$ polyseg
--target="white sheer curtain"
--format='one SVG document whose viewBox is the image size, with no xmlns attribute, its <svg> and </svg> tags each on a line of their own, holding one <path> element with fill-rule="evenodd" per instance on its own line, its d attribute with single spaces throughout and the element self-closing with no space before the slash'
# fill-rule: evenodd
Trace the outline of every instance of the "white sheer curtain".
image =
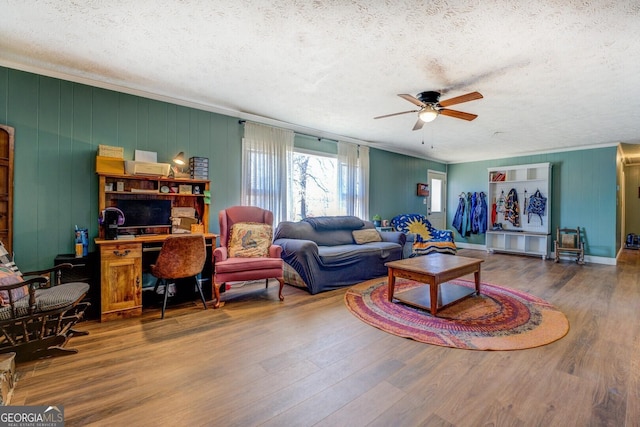
<svg viewBox="0 0 640 427">
<path fill-rule="evenodd" d="M 358 158 L 359 162 L 358 177 L 358 195 L 356 207 L 356 215 L 362 219 L 370 219 L 369 208 L 369 147 L 365 146 L 359 146 L 359 154 Z"/>
<path fill-rule="evenodd" d="M 369 184 L 369 148 L 349 143 L 338 141 L 338 166 L 339 174 L 338 181 L 340 198 L 339 203 L 340 211 L 348 215 L 354 215 L 367 220 L 369 216 L 368 208 L 369 202 L 368 188 Z"/>
<path fill-rule="evenodd" d="M 289 194 L 291 190 L 288 182 L 291 175 L 292 156 L 294 144 L 294 131 L 248 122 L 244 123 L 244 137 L 242 141 L 242 185 L 241 204 L 255 206 L 272 211 L 274 215 L 274 223 L 276 224 L 287 219 L 289 204 L 292 199 Z"/>
</svg>

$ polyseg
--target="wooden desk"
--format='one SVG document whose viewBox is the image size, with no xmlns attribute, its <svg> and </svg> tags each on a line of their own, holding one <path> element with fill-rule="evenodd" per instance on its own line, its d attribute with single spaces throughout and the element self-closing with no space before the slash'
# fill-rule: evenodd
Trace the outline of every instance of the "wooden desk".
<svg viewBox="0 0 640 427">
<path fill-rule="evenodd" d="M 101 297 L 100 320 L 105 321 L 114 319 L 141 316 L 142 312 L 142 291 L 143 251 L 147 245 L 151 247 L 157 251 L 166 238 L 173 236 L 169 234 L 159 234 L 157 235 L 145 235 L 125 240 L 107 240 L 98 238 L 94 241 L 99 248 L 100 262 L 100 289 Z M 218 235 L 210 233 L 204 233 L 205 239 L 208 247 L 212 247 L 211 252 L 215 246 Z"/>
<path fill-rule="evenodd" d="M 396 277 L 404 278 L 427 284 L 430 292 L 426 292 L 423 286 L 395 295 L 396 299 L 406 304 L 430 311 L 431 314 L 435 316 L 438 310 L 454 303 L 474 293 L 480 294 L 480 278 L 481 264 L 484 260 L 453 255 L 437 254 L 415 257 L 386 263 L 388 270 L 388 301 L 393 303 Z M 471 273 L 474 273 L 475 285 L 475 290 L 445 282 Z"/>
</svg>

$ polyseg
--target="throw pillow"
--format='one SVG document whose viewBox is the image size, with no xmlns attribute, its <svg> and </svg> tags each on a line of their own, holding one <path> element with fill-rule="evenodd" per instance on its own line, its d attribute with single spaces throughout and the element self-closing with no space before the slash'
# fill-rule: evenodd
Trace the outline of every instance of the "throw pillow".
<svg viewBox="0 0 640 427">
<path fill-rule="evenodd" d="M 28 293 L 28 289 L 27 285 L 9 290 L 2 290 L 3 287 L 23 282 L 22 277 L 14 272 L 9 268 L 0 265 L 0 305 L 5 305 L 9 304 L 9 295 L 8 291 L 12 293 L 13 301 L 16 301 L 24 296 Z"/>
<path fill-rule="evenodd" d="M 376 229 L 362 229 L 360 230 L 356 230 L 352 231 L 353 238 L 357 244 L 361 244 L 373 242 L 378 242 L 383 241 L 379 233 Z"/>
<path fill-rule="evenodd" d="M 0 240 L 0 265 L 8 268 L 12 271 L 19 275 L 22 275 L 15 263 L 13 261 L 10 255 L 7 251 L 2 242 Z"/>
<path fill-rule="evenodd" d="M 269 224 L 247 222 L 235 223 L 231 228 L 230 237 L 228 247 L 228 252 L 230 257 L 266 257 L 269 253 L 269 248 L 272 243 L 272 228 Z"/>
</svg>

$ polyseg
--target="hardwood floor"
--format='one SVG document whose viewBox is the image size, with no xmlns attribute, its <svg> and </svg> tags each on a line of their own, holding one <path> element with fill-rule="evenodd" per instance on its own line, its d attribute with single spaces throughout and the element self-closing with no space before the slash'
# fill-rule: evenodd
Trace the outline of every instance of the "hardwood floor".
<svg viewBox="0 0 640 427">
<path fill-rule="evenodd" d="M 88 330 L 91 335 L 72 338 L 67 346 L 79 349 L 79 354 L 18 364 L 19 377 L 11 405 L 64 405 L 66 425 L 191 426 L 362 426 L 638 426 L 640 422 L 640 251 L 625 250 L 617 266 L 545 261 L 534 258 L 461 250 L 460 255 L 487 259 L 482 267 L 482 281 L 514 287 L 546 299 L 564 312 L 570 321 L 570 331 L 563 339 L 543 347 L 516 351 L 469 351 L 432 346 L 393 336 L 367 325 L 350 314 L 343 304 L 344 289 L 312 296 L 297 288 L 285 286 L 285 302 L 278 301 L 276 286 L 251 285 L 224 295 L 225 306 L 204 311 L 200 302 L 167 308 L 166 319 L 160 320 L 160 308 L 145 309 L 142 319 L 81 323 L 77 329 Z"/>
</svg>

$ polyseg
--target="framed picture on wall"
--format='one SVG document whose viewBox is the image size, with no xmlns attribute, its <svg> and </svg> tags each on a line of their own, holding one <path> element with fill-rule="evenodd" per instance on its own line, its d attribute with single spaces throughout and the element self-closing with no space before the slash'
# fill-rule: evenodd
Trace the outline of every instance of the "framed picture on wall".
<svg viewBox="0 0 640 427">
<path fill-rule="evenodd" d="M 417 186 L 417 196 L 426 197 L 430 196 L 429 195 L 429 191 L 428 184 L 422 183 L 418 183 Z"/>
</svg>

